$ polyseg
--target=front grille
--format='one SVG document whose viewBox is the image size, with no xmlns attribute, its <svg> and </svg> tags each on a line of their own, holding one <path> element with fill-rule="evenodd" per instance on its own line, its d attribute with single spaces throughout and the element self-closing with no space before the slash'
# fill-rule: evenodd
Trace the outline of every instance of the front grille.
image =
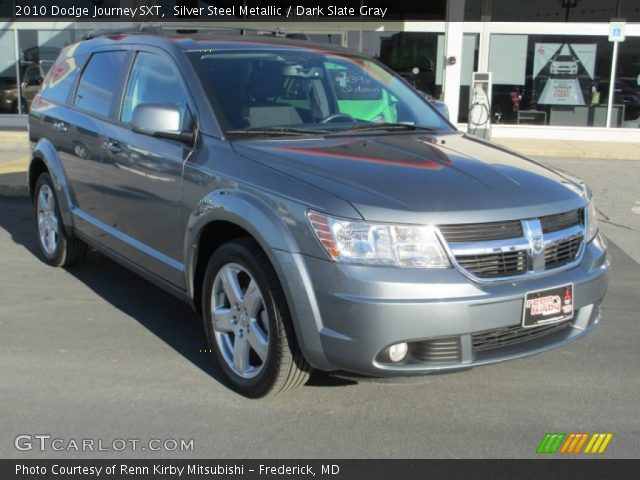
<svg viewBox="0 0 640 480">
<path fill-rule="evenodd" d="M 415 342 L 410 344 L 412 357 L 416 360 L 423 363 L 456 363 L 461 361 L 460 337 L 448 337 Z"/>
<path fill-rule="evenodd" d="M 544 252 L 545 256 L 545 269 L 552 269 L 572 262 L 576 257 L 580 249 L 582 241 L 582 236 L 569 239 L 563 241 L 546 247 Z"/>
<path fill-rule="evenodd" d="M 577 259 L 582 246 L 584 226 L 583 209 L 577 209 L 567 212 L 541 217 L 537 219 L 513 220 L 498 222 L 439 226 L 440 230 L 459 266 L 476 277 L 489 279 L 522 275 L 556 268 L 570 264 Z M 545 250 L 540 249 L 540 232 Z M 543 265 L 542 258 L 543 254 L 545 260 Z"/>
<path fill-rule="evenodd" d="M 542 229 L 544 233 L 549 233 L 566 229 L 574 226 L 583 224 L 583 213 L 582 209 L 578 209 L 569 212 L 553 215 L 542 217 L 540 219 Z"/>
<path fill-rule="evenodd" d="M 445 239 L 450 243 L 463 242 L 470 242 L 496 240 L 518 238 L 522 236 L 522 226 L 519 220 L 514 221 L 494 222 L 490 223 L 470 224 L 450 225 L 440 226 L 440 230 Z"/>
<path fill-rule="evenodd" d="M 522 250 L 518 251 L 475 255 L 460 255 L 455 258 L 461 266 L 471 273 L 479 277 L 488 278 L 517 275 L 525 272 L 529 269 L 528 262 L 528 256 L 526 251 Z"/>
<path fill-rule="evenodd" d="M 520 325 L 501 329 L 476 333 L 472 335 L 473 347 L 473 351 L 485 351 L 514 345 L 540 338 L 562 330 L 571 324 L 571 319 L 560 323 L 529 328 L 524 328 Z"/>
</svg>

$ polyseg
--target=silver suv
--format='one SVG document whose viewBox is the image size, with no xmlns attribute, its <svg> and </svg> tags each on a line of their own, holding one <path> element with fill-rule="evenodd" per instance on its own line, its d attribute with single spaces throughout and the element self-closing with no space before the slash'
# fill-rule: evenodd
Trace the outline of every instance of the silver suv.
<svg viewBox="0 0 640 480">
<path fill-rule="evenodd" d="M 119 35 L 94 38 L 67 47 L 50 71 L 30 110 L 30 137 L 34 148 L 28 176 L 42 258 L 53 266 L 70 266 L 81 259 L 90 245 L 187 302 L 200 312 L 213 357 L 231 386 L 244 395 L 258 397 L 304 384 L 313 368 L 376 377 L 409 376 L 466 368 L 535 354 L 582 338 L 598 324 L 607 284 L 608 257 L 588 188 L 577 180 L 497 146 L 460 133 L 400 76 L 368 57 L 352 51 L 287 39 L 264 37 L 167 38 L 153 35 Z"/>
</svg>

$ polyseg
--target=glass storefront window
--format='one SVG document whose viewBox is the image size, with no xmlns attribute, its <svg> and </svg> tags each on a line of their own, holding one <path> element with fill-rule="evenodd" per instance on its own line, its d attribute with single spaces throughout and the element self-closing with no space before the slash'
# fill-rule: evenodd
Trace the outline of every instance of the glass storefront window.
<svg viewBox="0 0 640 480">
<path fill-rule="evenodd" d="M 311 41 L 318 43 L 323 43 L 338 46 L 342 45 L 342 33 L 307 33 L 306 35 L 309 39 Z"/>
<path fill-rule="evenodd" d="M 618 58 L 614 88 L 614 104 L 624 105 L 624 114 L 622 126 L 628 128 L 640 128 L 640 38 L 627 37 L 625 41 L 621 43 L 618 48 Z"/>
<path fill-rule="evenodd" d="M 15 32 L 12 30 L 0 30 L 0 114 L 5 114 L 18 113 L 19 106 L 18 103 L 17 76 L 15 52 Z"/>
<path fill-rule="evenodd" d="M 444 33 L 410 32 L 370 32 L 363 32 L 363 53 L 374 57 L 401 75 L 427 97 L 438 100 L 443 93 L 444 49 Z M 464 34 L 463 43 L 462 66 L 458 122 L 466 122 L 468 117 L 469 87 L 473 71 L 477 70 L 478 56 L 478 34 Z M 451 120 L 456 120 L 453 114 Z"/>
<path fill-rule="evenodd" d="M 362 35 L 362 52 L 377 59 L 401 75 L 423 94 L 435 98 L 439 98 L 442 91 L 442 84 L 436 82 L 438 63 L 438 36 L 443 34 L 416 32 L 386 32 L 364 31 Z"/>
<path fill-rule="evenodd" d="M 491 0 L 491 20 L 505 22 L 523 21 L 536 22 L 609 22 L 611 18 L 616 17 L 624 18 L 629 22 L 640 22 L 640 11 L 637 0 L 580 0 L 571 2 L 559 0 L 539 0 L 527 2 L 508 0 Z M 473 4 L 477 0 L 471 0 Z"/>
<path fill-rule="evenodd" d="M 462 66 L 459 105 L 459 109 L 458 122 L 467 124 L 469 115 L 470 88 L 473 72 L 478 70 L 478 60 L 479 34 L 464 34 L 463 41 Z"/>
<path fill-rule="evenodd" d="M 497 35 L 493 34 L 490 43 L 489 70 L 493 75 L 492 119 L 494 123 L 564 126 L 606 126 L 607 98 L 612 56 L 612 46 L 607 37 L 557 35 Z M 623 105 L 615 105 L 612 126 L 620 126 L 623 116 Z"/>
</svg>

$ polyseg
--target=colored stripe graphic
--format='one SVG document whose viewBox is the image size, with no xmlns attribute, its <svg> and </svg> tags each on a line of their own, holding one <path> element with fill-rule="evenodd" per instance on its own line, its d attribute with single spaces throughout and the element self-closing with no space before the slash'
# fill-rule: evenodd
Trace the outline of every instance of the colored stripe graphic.
<svg viewBox="0 0 640 480">
<path fill-rule="evenodd" d="M 542 453 L 551 454 L 556 453 L 563 439 L 566 437 L 566 433 L 547 433 L 539 445 L 536 453 Z"/>
<path fill-rule="evenodd" d="M 583 432 L 577 433 L 546 433 L 544 437 L 538 446 L 537 453 L 546 454 L 552 454 L 556 453 L 567 454 L 577 454 L 581 453 L 592 454 L 600 454 L 604 453 L 613 437 L 613 433 L 594 433 L 592 434 Z M 586 443 L 586 448 L 583 449 Z"/>
<path fill-rule="evenodd" d="M 585 450 L 585 454 L 586 453 L 596 454 L 594 453 L 602 454 L 606 449 L 613 436 L 613 433 L 594 433 L 591 438 Z"/>
<path fill-rule="evenodd" d="M 588 433 L 573 433 L 569 434 L 560 451 L 560 453 L 571 454 L 578 454 L 581 450 L 589 435 Z"/>
</svg>

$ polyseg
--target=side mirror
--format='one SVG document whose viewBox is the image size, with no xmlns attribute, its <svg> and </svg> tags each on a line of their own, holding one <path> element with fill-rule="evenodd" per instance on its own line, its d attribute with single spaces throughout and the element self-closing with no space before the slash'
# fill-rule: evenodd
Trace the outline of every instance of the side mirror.
<svg viewBox="0 0 640 480">
<path fill-rule="evenodd" d="M 193 142 L 195 138 L 195 134 L 190 131 L 181 131 L 181 117 L 179 109 L 175 105 L 169 104 L 141 104 L 136 106 L 133 112 L 131 126 L 134 132 L 155 137 L 171 139 L 187 143 Z"/>
</svg>

